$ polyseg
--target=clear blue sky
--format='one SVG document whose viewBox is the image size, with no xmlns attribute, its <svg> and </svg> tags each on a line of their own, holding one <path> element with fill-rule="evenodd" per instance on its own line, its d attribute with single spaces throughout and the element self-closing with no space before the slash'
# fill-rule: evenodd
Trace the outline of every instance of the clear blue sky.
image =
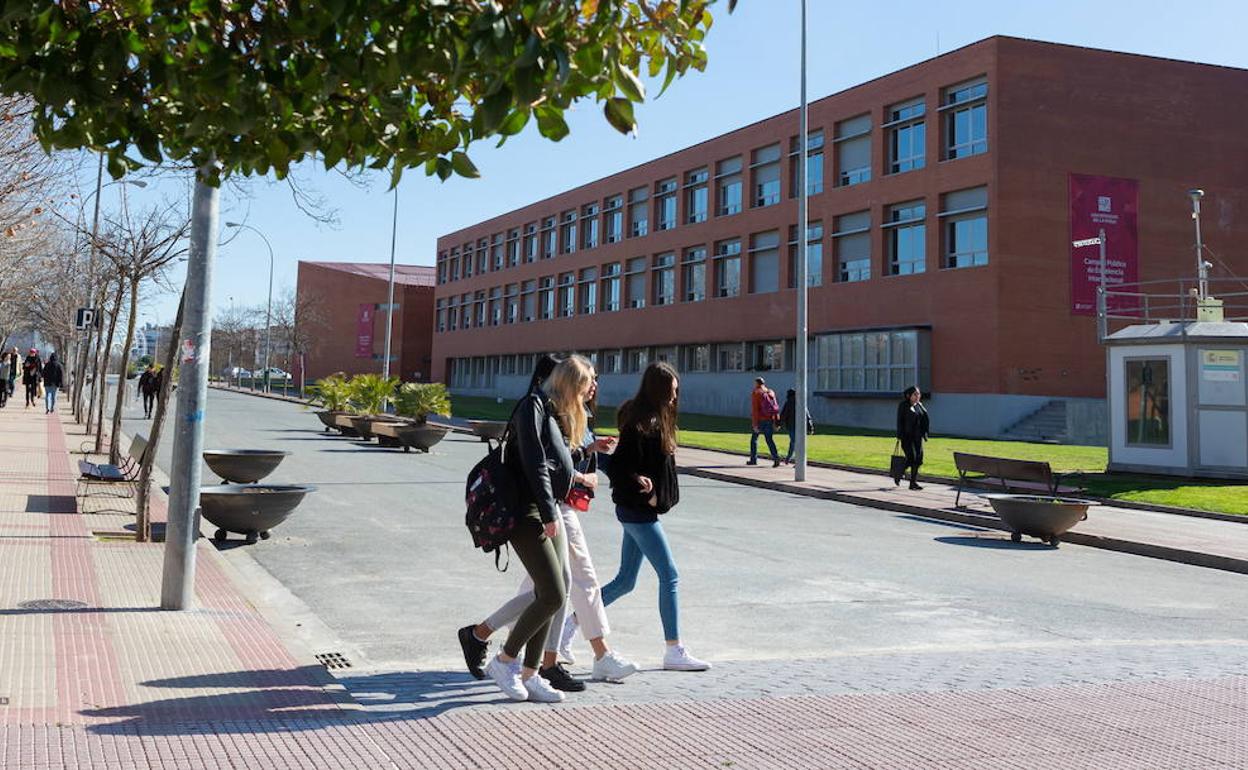
<svg viewBox="0 0 1248 770">
<path fill-rule="evenodd" d="M 438 236 L 797 106 L 798 0 L 741 0 L 736 13 L 728 15 L 723 2 L 707 42 L 710 62 L 705 73 L 695 73 L 674 84 L 665 95 L 638 108 L 639 136 L 625 138 L 609 127 L 593 103 L 581 104 L 569 118 L 573 133 L 557 145 L 541 138 L 533 126 L 498 150 L 488 141 L 472 152 L 483 177 L 477 180 L 453 178 L 444 184 L 412 171 L 401 182 L 397 256 L 400 263 L 433 265 Z M 903 0 L 885 5 L 810 0 L 809 94 L 812 100 L 996 34 L 1248 68 L 1248 49 L 1242 32 L 1248 27 L 1248 5 L 1241 0 L 1207 0 L 1198 4 L 1158 0 L 1120 0 L 1007 3 Z M 361 190 L 338 176 L 309 169 L 300 175 L 337 208 L 342 223 L 336 230 L 317 225 L 298 212 L 285 185 L 255 182 L 248 200 L 224 193 L 222 221 L 243 219 L 265 232 L 276 252 L 275 294 L 294 285 L 298 260 L 385 262 L 389 258 L 392 202 L 381 175 Z M 228 307 L 231 296 L 237 304 L 263 305 L 267 289 L 267 252 L 259 237 L 245 232 L 221 250 L 213 293 L 214 308 Z M 176 295 L 151 296 L 139 321 L 170 321 L 176 308 Z M 131 192 L 131 207 L 154 195 L 186 195 L 185 184 Z M 105 206 L 116 202 L 115 188 L 104 193 Z"/>
</svg>

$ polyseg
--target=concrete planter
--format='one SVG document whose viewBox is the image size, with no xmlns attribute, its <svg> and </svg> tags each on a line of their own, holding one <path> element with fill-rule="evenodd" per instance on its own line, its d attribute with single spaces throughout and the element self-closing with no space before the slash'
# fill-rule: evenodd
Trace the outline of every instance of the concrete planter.
<svg viewBox="0 0 1248 770">
<path fill-rule="evenodd" d="M 1024 534 L 1040 538 L 1056 548 L 1060 541 L 1060 536 L 1087 517 L 1087 510 L 1094 503 L 1086 500 L 1029 495 L 996 493 L 985 495 L 995 511 L 1012 533 L 1011 537 L 1014 542 L 1020 542 Z"/>
<path fill-rule="evenodd" d="M 353 415 L 345 412 L 333 413 L 332 427 L 340 432 L 342 436 L 353 437 L 359 437 L 359 434 L 353 422 Z"/>
<path fill-rule="evenodd" d="M 332 429 L 337 429 L 336 419 L 338 415 L 345 414 L 345 412 L 335 411 L 317 411 L 315 414 L 325 427 L 326 432 Z"/>
<path fill-rule="evenodd" d="M 431 448 L 443 439 L 449 431 L 447 427 L 431 425 L 427 423 L 405 422 L 379 422 L 374 424 L 373 431 L 383 446 L 401 447 L 406 451 L 413 449 L 422 452 L 429 452 Z"/>
<path fill-rule="evenodd" d="M 204 451 L 202 455 L 209 468 L 217 475 L 227 482 L 240 483 L 254 483 L 268 476 L 291 453 L 277 450 L 241 449 L 214 449 Z"/>
<path fill-rule="evenodd" d="M 398 418 L 392 415 L 383 415 L 372 414 L 368 415 L 352 415 L 351 422 L 358 435 L 366 440 L 371 440 L 375 434 L 375 428 L 378 424 L 401 422 L 401 418 Z"/>
<path fill-rule="evenodd" d="M 496 440 L 501 440 L 507 425 L 507 421 L 477 420 L 470 420 L 469 423 L 472 429 L 473 433 L 479 437 L 481 441 Z"/>
<path fill-rule="evenodd" d="M 223 542 L 231 531 L 245 535 L 248 543 L 254 543 L 258 539 L 268 539 L 270 530 L 284 521 L 302 501 L 307 493 L 314 491 L 315 487 L 298 485 L 280 485 L 249 484 L 209 486 L 201 487 L 200 496 L 202 516 L 218 528 L 213 536 L 216 541 Z"/>
</svg>

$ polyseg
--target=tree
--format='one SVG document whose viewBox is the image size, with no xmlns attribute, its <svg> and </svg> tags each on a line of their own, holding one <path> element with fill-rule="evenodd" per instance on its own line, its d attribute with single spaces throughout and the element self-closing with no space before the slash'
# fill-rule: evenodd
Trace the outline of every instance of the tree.
<svg viewBox="0 0 1248 770">
<path fill-rule="evenodd" d="M 285 368 L 287 372 L 293 372 L 295 361 L 299 362 L 300 374 L 303 378 L 303 363 L 306 356 L 315 353 L 317 343 L 322 336 L 325 319 L 323 300 L 320 296 L 306 292 L 300 293 L 288 287 L 278 297 L 273 309 L 272 320 L 275 337 L 282 349 L 286 350 L 289 356 Z"/>
</svg>

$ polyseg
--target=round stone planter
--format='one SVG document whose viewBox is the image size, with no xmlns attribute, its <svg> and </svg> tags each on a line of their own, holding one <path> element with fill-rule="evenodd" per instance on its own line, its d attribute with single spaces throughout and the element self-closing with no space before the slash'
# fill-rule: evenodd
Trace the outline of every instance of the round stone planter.
<svg viewBox="0 0 1248 770">
<path fill-rule="evenodd" d="M 1014 542 L 1020 542 L 1023 535 L 1037 537 L 1055 547 L 1059 544 L 1061 536 L 1079 522 L 1087 518 L 1087 510 L 1094 503 L 1086 500 L 1029 495 L 993 493 L 984 495 L 1003 522 L 1012 533 L 1011 537 Z"/>
<path fill-rule="evenodd" d="M 497 440 L 501 440 L 507 425 L 507 421 L 479 420 L 470 420 L 469 423 L 474 434 L 478 436 L 481 441 Z"/>
<path fill-rule="evenodd" d="M 398 418 L 392 415 L 352 415 L 351 422 L 358 435 L 366 440 L 371 440 L 375 435 L 374 429 L 376 425 L 383 423 L 395 423 L 402 422 L 401 418 Z"/>
<path fill-rule="evenodd" d="M 450 428 L 442 426 L 434 426 L 426 423 L 404 422 L 380 422 L 373 425 L 373 430 L 382 446 L 401 447 L 406 451 L 413 449 L 426 453 L 446 436 Z"/>
<path fill-rule="evenodd" d="M 201 488 L 200 495 L 202 517 L 217 527 L 214 538 L 218 542 L 224 541 L 230 532 L 244 534 L 248 543 L 254 543 L 258 539 L 267 539 L 271 530 L 289 517 L 308 493 L 315 490 L 313 486 L 297 485 L 248 484 L 207 486 Z"/>
<path fill-rule="evenodd" d="M 212 449 L 203 451 L 202 456 L 211 470 L 225 481 L 236 483 L 254 483 L 270 475 L 290 453 L 286 451 L 250 449 Z"/>
</svg>

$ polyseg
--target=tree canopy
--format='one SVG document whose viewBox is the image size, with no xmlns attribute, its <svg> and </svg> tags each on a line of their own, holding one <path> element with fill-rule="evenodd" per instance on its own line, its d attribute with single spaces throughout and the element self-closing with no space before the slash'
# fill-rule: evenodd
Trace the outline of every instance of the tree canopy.
<svg viewBox="0 0 1248 770">
<path fill-rule="evenodd" d="M 0 93 L 30 95 L 36 104 L 35 131 L 45 150 L 89 148 L 106 153 L 111 176 L 169 159 L 193 164 L 209 185 L 230 174 L 286 176 L 292 164 L 314 156 L 327 167 L 391 169 L 394 184 L 405 168 L 423 167 L 428 174 L 477 176 L 467 151 L 472 142 L 497 135 L 501 142 L 535 120 L 541 135 L 557 141 L 569 132 L 563 114 L 576 100 L 592 98 L 601 104 L 608 122 L 623 133 L 635 128 L 633 105 L 646 97 L 640 73 L 664 78 L 664 89 L 676 77 L 707 64 L 703 40 L 712 23 L 711 0 L 332 0 L 326 2 L 187 0 L 11 0 L 0 15 Z"/>
</svg>

